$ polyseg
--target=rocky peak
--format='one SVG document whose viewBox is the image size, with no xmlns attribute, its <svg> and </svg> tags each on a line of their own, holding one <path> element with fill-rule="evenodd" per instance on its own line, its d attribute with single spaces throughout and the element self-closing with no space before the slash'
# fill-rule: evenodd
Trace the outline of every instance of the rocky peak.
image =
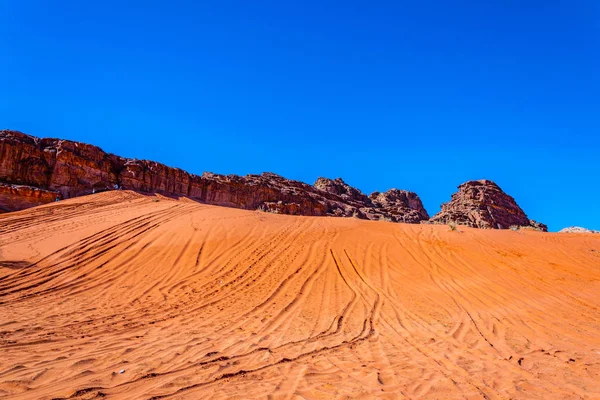
<svg viewBox="0 0 600 400">
<path fill-rule="evenodd" d="M 369 196 L 374 205 L 399 218 L 403 222 L 426 220 L 430 218 L 423 205 L 421 200 L 416 193 L 404 190 L 395 189 L 391 189 L 383 193 L 379 192 L 374 192 Z"/>
<path fill-rule="evenodd" d="M 360 203 L 363 206 L 371 206 L 371 200 L 359 190 L 346 184 L 341 178 L 332 179 L 321 177 L 316 180 L 313 186 L 318 189 L 338 196 L 347 201 Z"/>
<path fill-rule="evenodd" d="M 513 198 L 507 194 L 495 183 L 489 180 L 476 180 L 461 184 L 458 188 L 458 192 L 453 194 L 450 202 L 443 204 L 440 212 L 431 218 L 430 222 L 446 224 L 450 222 L 479 228 L 506 229 L 512 226 L 529 226 L 539 230 L 548 231 L 545 225 L 529 219 Z"/>
</svg>

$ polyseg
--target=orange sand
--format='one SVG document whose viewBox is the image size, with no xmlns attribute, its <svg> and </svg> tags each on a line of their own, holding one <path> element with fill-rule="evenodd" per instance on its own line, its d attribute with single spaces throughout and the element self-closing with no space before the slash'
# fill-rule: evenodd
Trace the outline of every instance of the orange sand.
<svg viewBox="0 0 600 400">
<path fill-rule="evenodd" d="M 565 399 L 600 398 L 600 235 L 480 230 L 465 228 L 453 233 L 445 226 L 395 224 L 354 219 L 288 216 L 203 205 L 189 201 L 145 196 L 129 192 L 109 192 L 73 199 L 0 216 L 0 397 L 36 399 L 69 397 L 223 399 L 269 398 L 274 399 L 408 398 L 451 399 Z"/>
</svg>

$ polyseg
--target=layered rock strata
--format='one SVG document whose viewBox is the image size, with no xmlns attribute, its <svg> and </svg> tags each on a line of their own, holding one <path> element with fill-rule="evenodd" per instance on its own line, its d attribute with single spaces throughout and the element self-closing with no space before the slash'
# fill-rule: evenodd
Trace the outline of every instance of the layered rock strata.
<svg viewBox="0 0 600 400">
<path fill-rule="evenodd" d="M 498 185 L 489 180 L 478 180 L 466 182 L 460 185 L 457 192 L 453 194 L 450 202 L 443 204 L 440 212 L 431 218 L 430 222 L 443 224 L 454 223 L 478 228 L 505 229 L 512 227 L 531 227 L 538 230 L 547 231 L 547 226 L 543 224 L 529 219 L 513 198 L 502 191 Z"/>
<path fill-rule="evenodd" d="M 319 178 L 314 186 L 301 182 L 287 179 L 272 173 L 242 176 L 205 173 L 199 176 L 152 161 L 125 158 L 105 152 L 97 146 L 60 139 L 42 139 L 14 131 L 0 131 L 0 182 L 5 186 L 2 207 L 3 211 L 12 211 L 56 200 L 57 195 L 61 198 L 68 198 L 116 188 L 126 189 L 147 193 L 158 193 L 171 196 L 185 196 L 205 203 L 253 210 L 257 209 L 266 211 L 297 215 L 326 216 L 352 216 L 369 219 L 383 219 L 391 221 L 417 223 L 428 218 L 420 200 L 415 193 L 395 190 L 369 197 L 338 179 Z"/>
</svg>

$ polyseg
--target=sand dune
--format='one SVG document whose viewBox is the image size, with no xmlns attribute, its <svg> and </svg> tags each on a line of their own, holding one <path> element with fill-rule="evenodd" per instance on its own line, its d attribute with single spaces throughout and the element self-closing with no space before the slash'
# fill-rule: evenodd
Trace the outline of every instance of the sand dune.
<svg viewBox="0 0 600 400">
<path fill-rule="evenodd" d="M 397 224 L 348 218 L 296 217 L 203 205 L 191 201 L 141 195 L 126 191 L 101 193 L 0 216 L 0 397 L 31 399 L 72 398 L 275 399 L 418 399 L 563 399 L 600 398 L 600 239 L 598 235 L 480 230 L 465 228 L 453 233 L 446 226 Z"/>
</svg>

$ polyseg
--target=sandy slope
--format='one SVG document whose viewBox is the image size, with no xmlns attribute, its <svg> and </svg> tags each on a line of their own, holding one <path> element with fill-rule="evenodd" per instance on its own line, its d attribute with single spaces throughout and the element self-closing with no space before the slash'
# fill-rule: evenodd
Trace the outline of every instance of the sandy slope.
<svg viewBox="0 0 600 400">
<path fill-rule="evenodd" d="M 461 232 L 450 232 L 446 226 L 409 225 L 336 218 L 293 217 L 210 206 L 124 192 L 108 192 L 0 216 L 0 397 L 37 399 L 61 397 L 156 398 L 271 398 L 275 399 L 404 398 L 518 398 L 561 399 L 600 398 L 600 237 L 589 234 L 548 234 L 536 232 L 489 231 L 461 228 Z"/>
</svg>

